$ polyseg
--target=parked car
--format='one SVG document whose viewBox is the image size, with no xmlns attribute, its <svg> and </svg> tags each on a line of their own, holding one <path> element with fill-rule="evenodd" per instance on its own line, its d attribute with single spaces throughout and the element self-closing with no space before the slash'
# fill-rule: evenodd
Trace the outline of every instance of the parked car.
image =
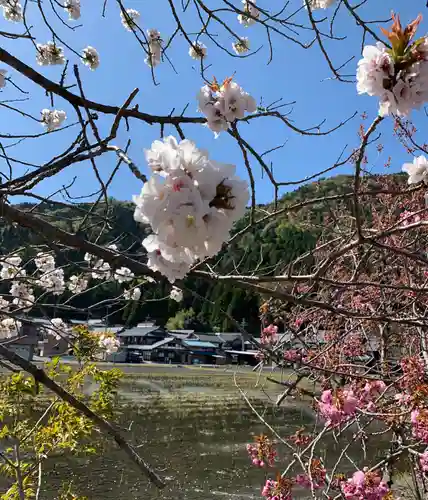
<svg viewBox="0 0 428 500">
<path fill-rule="evenodd" d="M 143 353 L 136 350 L 130 350 L 128 351 L 127 362 L 130 363 L 142 363 L 144 362 L 143 357 Z"/>
</svg>

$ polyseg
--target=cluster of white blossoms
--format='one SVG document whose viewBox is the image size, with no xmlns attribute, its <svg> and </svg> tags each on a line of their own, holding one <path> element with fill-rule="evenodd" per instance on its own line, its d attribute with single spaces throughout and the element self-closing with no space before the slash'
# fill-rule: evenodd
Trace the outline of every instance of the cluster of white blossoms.
<svg viewBox="0 0 428 500">
<path fill-rule="evenodd" d="M 69 279 L 68 284 L 67 282 L 67 287 L 71 292 L 75 294 L 79 294 L 86 290 L 88 286 L 88 280 L 84 276 L 72 275 Z"/>
<path fill-rule="evenodd" d="M 120 15 L 122 24 L 127 30 L 132 32 L 135 28 L 137 24 L 138 19 L 140 18 L 140 14 L 137 10 L 133 9 L 126 9 L 126 11 L 125 12 L 121 11 Z"/>
<path fill-rule="evenodd" d="M 162 39 L 159 31 L 155 29 L 149 29 L 146 31 L 147 37 L 147 42 L 148 46 L 147 51 L 147 56 L 145 59 L 145 63 L 152 68 L 156 67 L 161 62 L 162 44 Z M 140 17 L 139 11 L 132 9 L 125 9 L 127 10 L 120 13 L 122 24 L 128 31 L 134 31 L 137 26 L 137 22 Z"/>
<path fill-rule="evenodd" d="M 408 184 L 414 184 L 418 183 L 422 181 L 426 184 L 428 184 L 428 162 L 426 158 L 422 155 L 414 158 L 413 163 L 405 163 L 402 168 L 402 171 L 408 174 Z"/>
<path fill-rule="evenodd" d="M 32 288 L 30 288 L 27 284 L 23 282 L 18 281 L 12 283 L 9 293 L 13 297 L 12 304 L 26 312 L 31 309 L 35 302 L 35 296 Z"/>
<path fill-rule="evenodd" d="M 17 256 L 8 256 L 0 261 L 2 267 L 0 271 L 0 279 L 12 279 L 26 276 L 26 270 L 19 268 L 22 261 L 21 257 Z"/>
<path fill-rule="evenodd" d="M 248 27 L 256 23 L 256 20 L 260 17 L 260 12 L 256 6 L 256 0 L 242 0 L 243 6 L 243 10 L 246 14 L 239 14 L 238 19 L 239 23 L 245 25 L 243 26 Z"/>
<path fill-rule="evenodd" d="M 3 69 L 0 69 L 0 88 L 4 88 L 6 84 L 6 78 L 7 70 Z"/>
<path fill-rule="evenodd" d="M 65 58 L 62 47 L 58 47 L 54 42 L 50 41 L 45 44 L 37 44 L 37 63 L 42 66 L 53 65 L 63 65 L 65 62 Z"/>
<path fill-rule="evenodd" d="M 26 276 L 26 271 L 20 267 L 22 260 L 19 256 L 8 256 L 1 261 L 1 266 L 0 277 L 4 280 L 11 280 L 11 286 L 9 292 L 13 298 L 12 303 L 14 305 L 18 308 L 27 311 L 31 308 L 34 303 L 35 299 L 33 291 L 23 280 Z M 8 310 L 10 303 L 2 297 L 1 302 L 1 306 L 2 310 Z"/>
<path fill-rule="evenodd" d="M 224 81 L 220 86 L 214 78 L 213 84 L 203 86 L 198 95 L 199 106 L 198 110 L 204 114 L 207 120 L 207 126 L 214 132 L 217 137 L 220 132 L 228 129 L 230 123 L 233 123 L 236 119 L 240 119 L 244 118 L 246 112 L 255 112 L 257 108 L 256 101 L 236 83 L 230 78 Z"/>
<path fill-rule="evenodd" d="M 120 342 L 114 335 L 106 333 L 100 335 L 99 340 L 99 347 L 103 350 L 108 354 L 111 354 L 117 352 L 119 347 L 120 347 Z"/>
<path fill-rule="evenodd" d="M 41 124 L 46 127 L 47 131 L 52 131 L 61 127 L 62 123 L 66 120 L 66 113 L 61 110 L 55 110 L 43 109 L 41 112 Z"/>
<path fill-rule="evenodd" d="M 336 0 L 303 0 L 303 4 L 307 9 L 307 4 L 309 4 L 309 7 L 313 10 L 322 9 L 326 9 L 328 8 L 335 3 Z"/>
<path fill-rule="evenodd" d="M 232 47 L 236 54 L 239 55 L 243 54 L 249 51 L 250 45 L 249 39 L 246 37 L 240 37 L 239 41 L 232 43 Z"/>
<path fill-rule="evenodd" d="M 11 255 L 0 257 L 0 279 L 10 282 L 9 300 L 0 295 L 0 339 L 18 335 L 21 324 L 13 318 L 4 318 L 4 314 L 11 314 L 29 311 L 36 303 L 35 293 L 31 285 L 41 288 L 43 293 L 51 293 L 56 296 L 64 293 L 67 289 L 74 294 L 79 294 L 87 289 L 91 274 L 96 279 L 113 279 L 120 283 L 126 283 L 132 280 L 135 275 L 125 266 L 112 271 L 109 264 L 88 254 L 85 255 L 85 260 L 89 263 L 90 267 L 87 272 L 81 275 L 73 275 L 66 281 L 63 269 L 56 266 L 55 256 L 52 252 L 46 251 L 37 253 L 33 260 L 27 263 L 30 267 L 32 261 L 36 269 L 27 276 L 27 270 L 22 267 L 23 261 L 19 255 Z M 67 326 L 61 318 L 53 318 L 51 323 L 45 326 L 45 332 L 54 336 L 57 340 L 72 335 L 72 328 Z M 120 342 L 108 334 L 99 337 L 99 347 L 108 352 L 116 352 Z M 124 293 L 124 296 L 136 301 L 141 298 L 141 289 L 134 288 Z M 117 251 L 117 246 L 113 244 L 107 248 Z M 148 277 L 146 281 L 154 281 Z"/>
<path fill-rule="evenodd" d="M 36 266 L 39 271 L 43 273 L 49 272 L 54 270 L 55 268 L 55 259 L 53 255 L 48 253 L 39 252 L 34 260 Z"/>
<path fill-rule="evenodd" d="M 39 277 L 36 281 L 36 284 L 45 291 L 58 295 L 62 294 L 66 290 L 64 272 L 62 268 L 56 268 L 55 258 L 52 254 L 40 252 L 37 255 L 34 261 L 38 271 L 41 273 Z"/>
<path fill-rule="evenodd" d="M 140 300 L 141 296 L 141 289 L 138 287 L 137 287 L 130 290 L 125 290 L 123 296 L 125 300 L 129 300 L 136 301 Z"/>
<path fill-rule="evenodd" d="M 66 289 L 63 269 L 57 268 L 41 275 L 37 281 L 37 285 L 42 288 L 47 292 L 49 292 L 55 295 L 61 295 Z"/>
<path fill-rule="evenodd" d="M 17 0 L 0 0 L 0 5 L 3 9 L 3 15 L 6 20 L 13 22 L 19 22 L 23 21 L 23 9 L 21 3 Z"/>
<path fill-rule="evenodd" d="M 64 8 L 67 12 L 70 20 L 77 20 L 79 19 L 81 15 L 81 11 L 80 0 L 65 0 L 64 7 Z"/>
<path fill-rule="evenodd" d="M 115 271 L 113 276 L 115 280 L 119 283 L 123 283 L 130 282 L 134 278 L 134 274 L 130 269 L 125 267 L 121 267 Z"/>
<path fill-rule="evenodd" d="M 161 37 L 160 32 L 155 29 L 147 30 L 148 46 L 148 51 L 149 51 L 148 55 L 145 59 L 146 64 L 152 67 L 156 67 L 161 61 L 162 41 Z"/>
<path fill-rule="evenodd" d="M 93 279 L 98 280 L 102 280 L 106 281 L 113 278 L 120 283 L 130 282 L 134 277 L 134 275 L 130 269 L 125 267 L 122 267 L 116 270 L 112 271 L 110 264 L 101 259 L 99 259 L 95 256 L 88 253 L 84 254 L 84 260 L 87 262 L 91 269 L 91 275 Z M 107 248 L 114 251 L 118 251 L 117 245 L 111 243 Z"/>
<path fill-rule="evenodd" d="M 183 293 L 181 289 L 177 287 L 173 286 L 170 292 L 170 296 L 169 294 L 170 299 L 175 301 L 177 302 L 181 302 L 183 299 Z"/>
<path fill-rule="evenodd" d="M 89 46 L 82 50 L 82 62 L 92 70 L 94 70 L 98 68 L 100 63 L 100 60 L 99 55 L 96 49 L 90 46 Z"/>
<path fill-rule="evenodd" d="M 198 60 L 204 59 L 207 55 L 207 48 L 202 42 L 196 41 L 190 46 L 189 50 L 189 54 L 193 59 Z"/>
<path fill-rule="evenodd" d="M 0 339 L 12 338 L 18 335 L 20 331 L 22 324 L 21 322 L 12 318 L 6 318 L 0 321 Z"/>
<path fill-rule="evenodd" d="M 140 195 L 132 197 L 135 204 L 134 219 L 138 222 L 149 224 L 154 232 L 142 241 L 148 253 L 148 267 L 163 274 L 172 282 L 185 276 L 194 262 L 199 259 L 213 256 L 220 251 L 222 245 L 227 239 L 234 222 L 244 214 L 249 195 L 247 182 L 235 177 L 235 166 L 211 161 L 206 151 L 199 150 L 191 140 L 184 140 L 179 143 L 174 137 L 170 136 L 160 141 L 154 141 L 150 150 L 145 151 L 147 162 L 154 174 L 143 187 Z"/>
<path fill-rule="evenodd" d="M 0 295 L 0 311 L 1 313 L 8 312 L 10 307 L 10 302 L 2 297 Z"/>
<path fill-rule="evenodd" d="M 46 333 L 53 335 L 56 340 L 60 340 L 68 337 L 71 333 L 71 328 L 60 318 L 52 318 L 51 321 L 51 325 L 47 325 L 45 328 Z"/>
<path fill-rule="evenodd" d="M 373 46 L 365 46 L 363 52 L 363 58 L 358 62 L 357 77 L 357 89 L 359 94 L 366 93 L 371 96 L 376 96 L 380 99 L 379 112 L 380 116 L 395 114 L 399 116 L 407 116 L 414 109 L 420 108 L 428 99 L 428 38 L 424 37 L 411 44 L 411 40 L 415 33 L 420 20 L 416 20 L 403 30 L 398 17 L 393 16 L 394 23 L 390 32 L 382 30 L 391 41 L 392 49 L 388 49 L 380 42 Z"/>
</svg>

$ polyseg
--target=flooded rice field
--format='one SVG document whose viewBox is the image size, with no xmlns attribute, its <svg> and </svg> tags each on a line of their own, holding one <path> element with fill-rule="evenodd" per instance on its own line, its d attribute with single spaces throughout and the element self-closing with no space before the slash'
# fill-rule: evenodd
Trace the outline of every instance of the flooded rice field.
<svg viewBox="0 0 428 500">
<path fill-rule="evenodd" d="M 290 453 L 284 445 L 278 444 L 279 459 L 277 468 L 266 471 L 251 467 L 245 446 L 254 436 L 263 432 L 269 434 L 262 420 L 266 421 L 283 437 L 289 436 L 303 425 L 315 425 L 313 414 L 307 412 L 307 405 L 292 400 L 279 409 L 273 403 L 281 392 L 281 386 L 261 384 L 256 388 L 257 379 L 252 374 L 238 375 L 236 380 L 252 405 L 252 410 L 236 386 L 233 374 L 229 373 L 171 375 L 167 372 L 163 374 L 139 374 L 125 379 L 120 390 L 120 413 L 118 419 L 128 438 L 137 445 L 140 453 L 165 479 L 167 486 L 162 492 L 151 486 L 134 468 L 123 453 L 111 442 L 106 443 L 100 455 L 62 458 L 51 465 L 45 479 L 45 499 L 58 499 L 58 490 L 64 476 L 73 481 L 77 493 L 92 500 L 152 500 L 161 498 L 165 500 L 258 499 L 267 474 L 273 476 L 290 461 Z M 323 442 L 324 448 L 318 448 L 318 452 L 331 466 L 341 449 L 336 442 Z M 370 459 L 381 453 L 382 446 L 377 443 L 376 449 L 367 449 Z M 349 449 L 349 454 L 358 461 L 361 451 L 358 446 Z M 309 497 L 302 491 L 301 499 Z M 90 392 L 95 388 L 90 386 L 86 389 Z"/>
</svg>

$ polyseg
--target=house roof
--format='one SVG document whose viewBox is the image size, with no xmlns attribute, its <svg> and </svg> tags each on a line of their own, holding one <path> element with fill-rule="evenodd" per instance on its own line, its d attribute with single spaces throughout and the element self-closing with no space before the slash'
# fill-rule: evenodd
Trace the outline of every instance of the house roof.
<svg viewBox="0 0 428 500">
<path fill-rule="evenodd" d="M 229 342 L 235 340 L 236 338 L 240 338 L 240 334 L 238 333 L 232 333 L 234 332 L 229 333 L 225 332 L 215 334 L 220 338 L 221 341 L 225 342 Z"/>
<path fill-rule="evenodd" d="M 0 340 L 0 344 L 6 343 L 7 345 L 11 347 L 19 345 L 25 345 L 29 346 L 34 345 L 38 345 L 39 339 L 35 336 L 16 336 L 14 337 Z"/>
<path fill-rule="evenodd" d="M 100 327 L 102 326 L 97 326 L 95 327 L 91 327 L 90 330 L 91 332 L 96 333 L 102 333 L 106 332 L 113 333 L 117 333 L 123 330 L 124 328 L 124 326 L 114 326 L 110 327 L 108 326 Z"/>
<path fill-rule="evenodd" d="M 189 335 L 195 332 L 193 331 L 195 330 L 185 329 L 178 329 L 174 330 L 168 330 L 169 333 L 178 334 L 185 334 Z"/>
<path fill-rule="evenodd" d="M 175 337 L 170 337 L 163 339 L 151 345 L 134 345 L 122 346 L 125 348 L 133 350 L 150 351 L 157 348 L 170 343 L 175 340 Z"/>
<path fill-rule="evenodd" d="M 190 334 L 188 334 L 174 333 L 169 331 L 168 333 L 176 338 L 181 340 L 185 340 L 189 338 Z"/>
<path fill-rule="evenodd" d="M 252 350 L 243 351 L 231 350 L 225 350 L 226 353 L 231 354 L 243 355 L 256 357 L 258 351 Z"/>
<path fill-rule="evenodd" d="M 215 344 L 219 344 L 223 342 L 224 341 L 217 336 L 218 335 L 212 334 L 196 334 L 199 340 L 205 342 L 210 342 Z"/>
<path fill-rule="evenodd" d="M 126 330 L 119 334 L 117 335 L 120 337 L 131 337 L 129 336 L 141 337 L 145 336 L 159 329 L 159 327 L 158 326 L 146 327 L 137 327 L 139 326 L 129 329 Z"/>
<path fill-rule="evenodd" d="M 198 340 L 185 340 L 184 339 L 183 344 L 188 347 L 203 348 L 214 348 L 215 350 L 216 346 L 213 343 L 209 342 L 205 342 Z"/>
<path fill-rule="evenodd" d="M 19 315 L 18 315 L 14 318 L 24 323 L 35 324 L 42 324 L 40 325 L 48 324 L 52 324 L 49 318 L 28 317 L 27 316 Z"/>
</svg>

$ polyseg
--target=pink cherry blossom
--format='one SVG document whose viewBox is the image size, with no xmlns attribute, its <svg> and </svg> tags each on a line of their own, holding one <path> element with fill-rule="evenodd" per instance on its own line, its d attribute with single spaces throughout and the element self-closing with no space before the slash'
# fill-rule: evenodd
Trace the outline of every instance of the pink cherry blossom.
<svg viewBox="0 0 428 500">
<path fill-rule="evenodd" d="M 428 443 L 428 410 L 424 409 L 414 409 L 411 414 L 411 418 L 412 430 L 413 436 L 421 440 L 425 443 Z"/>
<path fill-rule="evenodd" d="M 387 485 L 376 472 L 361 471 L 361 470 L 354 473 L 352 477 L 346 482 L 342 482 L 341 485 L 342 493 L 347 500 L 382 500 L 389 491 L 389 489 Z"/>
<path fill-rule="evenodd" d="M 423 472 L 428 472 L 428 451 L 425 451 L 419 458 L 420 465 Z"/>
</svg>

